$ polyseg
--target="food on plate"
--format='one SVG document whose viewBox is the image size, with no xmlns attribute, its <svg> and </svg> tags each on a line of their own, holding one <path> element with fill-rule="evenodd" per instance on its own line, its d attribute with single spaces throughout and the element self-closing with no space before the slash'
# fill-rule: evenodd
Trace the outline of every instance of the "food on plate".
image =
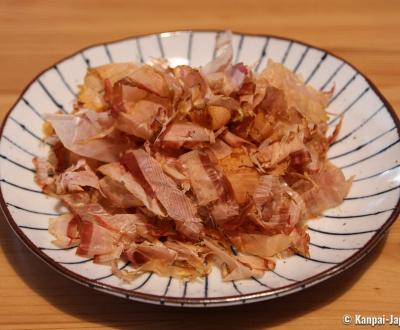
<svg viewBox="0 0 400 330">
<path fill-rule="evenodd" d="M 54 237 L 53 243 L 62 248 L 76 247 L 77 255 L 93 258 L 94 263 L 109 264 L 115 275 L 128 282 L 143 272 L 151 271 L 163 276 L 193 279 L 209 274 L 213 265 L 218 266 L 225 281 L 257 277 L 274 268 L 276 259 L 298 254 L 307 257 L 309 253 L 309 236 L 306 231 L 306 220 L 318 216 L 326 209 L 339 205 L 348 193 L 352 179 L 346 180 L 342 172 L 327 159 L 327 151 L 340 127 L 331 136 L 327 136 L 328 116 L 326 109 L 331 92 L 320 92 L 304 84 L 302 78 L 278 63 L 269 60 L 264 70 L 259 74 L 243 63 L 232 64 L 232 49 L 230 32 L 217 36 L 215 58 L 203 67 L 196 68 L 185 65 L 170 68 L 166 59 L 154 59 L 148 64 L 114 63 L 88 69 L 72 112 L 68 114 L 47 114 L 44 129 L 46 140 L 51 146 L 48 157 L 33 159 L 36 170 L 35 180 L 45 193 L 58 199 L 70 212 L 49 220 L 49 231 Z M 121 259 L 129 261 L 132 267 L 128 270 L 117 268 Z"/>
</svg>

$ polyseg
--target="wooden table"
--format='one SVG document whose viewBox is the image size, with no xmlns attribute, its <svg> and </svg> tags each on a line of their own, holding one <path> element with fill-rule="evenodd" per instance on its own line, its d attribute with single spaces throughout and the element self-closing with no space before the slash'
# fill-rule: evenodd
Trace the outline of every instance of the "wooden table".
<svg viewBox="0 0 400 330">
<path fill-rule="evenodd" d="M 372 79 L 396 109 L 400 107 L 400 1 L 263 1 L 203 0 L 194 2 L 173 0 L 165 1 L 0 1 L 0 7 L 0 113 L 3 117 L 26 84 L 41 70 L 66 55 L 90 44 L 138 34 L 169 30 L 199 28 L 229 28 L 236 31 L 273 34 L 296 38 L 327 49 L 352 62 Z M 0 329 L 91 329 L 95 328 L 136 329 L 262 329 L 270 327 L 297 329 L 331 329 L 342 328 L 342 314 L 386 315 L 400 312 L 400 222 L 395 223 L 386 239 L 364 260 L 343 274 L 305 291 L 277 300 L 244 306 L 203 310 L 167 308 L 131 302 L 94 291 L 74 283 L 51 270 L 24 247 L 4 221 L 0 218 Z"/>
</svg>

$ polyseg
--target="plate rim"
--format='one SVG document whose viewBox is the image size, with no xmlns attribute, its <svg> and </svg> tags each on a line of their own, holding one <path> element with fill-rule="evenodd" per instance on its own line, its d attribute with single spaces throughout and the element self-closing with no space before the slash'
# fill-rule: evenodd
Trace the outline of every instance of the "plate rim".
<svg viewBox="0 0 400 330">
<path fill-rule="evenodd" d="M 400 197 L 390 216 L 361 249 L 335 266 L 303 280 L 295 282 L 279 288 L 265 290 L 260 292 L 219 297 L 199 297 L 195 298 L 181 297 L 171 297 L 138 292 L 91 280 L 64 267 L 52 259 L 37 247 L 17 225 L 10 212 L 4 199 L 0 184 L 0 207 L 5 219 L 13 231 L 30 251 L 54 270 L 66 277 L 80 284 L 106 293 L 125 297 L 131 300 L 156 304 L 165 304 L 169 306 L 188 307 L 212 307 L 254 302 L 284 296 L 312 286 L 341 273 L 361 260 L 375 247 L 398 217 L 400 213 Z M 3 137 L 3 131 L 10 115 L 30 86 L 37 81 L 40 76 L 63 62 L 87 50 L 98 46 L 109 45 L 125 41 L 144 37 L 161 35 L 166 33 L 177 34 L 194 32 L 199 33 L 220 33 L 227 30 L 221 29 L 179 29 L 167 31 L 138 34 L 103 42 L 93 43 L 59 59 L 55 63 L 44 68 L 29 81 L 19 94 L 16 100 L 4 116 L 0 129 L 0 142 Z M 328 50 L 294 38 L 265 33 L 242 32 L 231 30 L 233 34 L 256 37 L 273 38 L 296 43 L 324 52 L 344 62 L 364 78 L 374 92 L 381 100 L 391 116 L 396 126 L 398 135 L 400 136 L 400 120 L 393 107 L 372 81 L 358 68 L 343 58 Z"/>
</svg>

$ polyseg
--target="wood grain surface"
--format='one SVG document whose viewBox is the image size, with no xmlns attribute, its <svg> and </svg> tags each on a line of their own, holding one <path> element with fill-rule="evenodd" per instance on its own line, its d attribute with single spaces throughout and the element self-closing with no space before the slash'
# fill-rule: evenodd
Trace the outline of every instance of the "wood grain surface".
<svg viewBox="0 0 400 330">
<path fill-rule="evenodd" d="M 0 114 L 2 119 L 23 88 L 37 73 L 68 54 L 88 45 L 139 34 L 181 29 L 202 28 L 230 29 L 242 32 L 266 33 L 292 37 L 325 48 L 350 61 L 373 81 L 396 109 L 400 109 L 400 1 L 272 1 L 250 0 L 152 1 L 148 0 L 136 1 L 2 1 L 0 3 Z M 379 315 L 400 314 L 400 222 L 395 223 L 387 236 L 369 256 L 345 273 L 305 291 L 272 301 L 243 306 L 214 309 L 177 309 L 132 302 L 100 293 L 70 281 L 52 270 L 27 250 L 1 217 L 0 222 L 0 329 L 94 329 L 101 328 L 124 329 L 188 329 L 192 330 L 219 329 L 262 329 L 271 328 L 294 329 L 336 329 L 350 327 L 342 325 L 342 316 L 346 314 Z"/>
</svg>

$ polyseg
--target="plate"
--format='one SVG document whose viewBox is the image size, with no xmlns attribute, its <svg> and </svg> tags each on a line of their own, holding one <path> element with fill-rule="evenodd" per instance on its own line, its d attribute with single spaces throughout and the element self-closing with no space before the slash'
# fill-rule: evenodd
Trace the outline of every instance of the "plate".
<svg viewBox="0 0 400 330">
<path fill-rule="evenodd" d="M 48 218 L 66 211 L 56 200 L 44 195 L 34 183 L 33 156 L 46 155 L 48 146 L 40 139 L 44 113 L 71 111 L 78 88 L 88 68 L 106 63 L 130 61 L 146 62 L 153 57 L 167 57 L 172 65 L 187 64 L 197 66 L 203 65 L 215 55 L 215 38 L 219 31 L 180 31 L 141 36 L 88 47 L 60 61 L 38 75 L 25 89 L 6 117 L 1 130 L 0 151 L 1 194 L 0 202 L 5 217 L 15 232 L 32 252 L 57 271 L 71 279 L 86 286 L 131 300 L 176 306 L 221 306 L 247 303 L 271 299 L 301 290 L 334 276 L 353 265 L 371 251 L 398 216 L 400 208 L 400 164 L 399 121 L 393 109 L 373 84 L 352 65 L 325 50 L 297 41 L 275 36 L 233 33 L 234 61 L 254 65 L 254 70 L 259 71 L 264 67 L 268 58 L 281 63 L 304 77 L 305 81 L 320 90 L 328 90 L 335 85 L 335 91 L 329 105 L 329 111 L 345 117 L 339 137 L 333 144 L 328 153 L 329 158 L 342 169 L 346 177 L 356 175 L 350 194 L 339 207 L 327 210 L 319 220 L 309 220 L 310 258 L 295 256 L 277 262 L 276 269 L 257 279 L 223 282 L 218 270 L 214 269 L 206 278 L 189 283 L 151 273 L 143 274 L 127 285 L 111 274 L 108 266 L 93 264 L 91 260 L 76 256 L 75 249 L 60 249 L 51 244 L 52 237 L 47 230 Z M 339 117 L 333 117 L 329 122 L 330 131 L 338 123 Z M 121 261 L 118 267 L 128 269 L 129 265 Z"/>
</svg>

